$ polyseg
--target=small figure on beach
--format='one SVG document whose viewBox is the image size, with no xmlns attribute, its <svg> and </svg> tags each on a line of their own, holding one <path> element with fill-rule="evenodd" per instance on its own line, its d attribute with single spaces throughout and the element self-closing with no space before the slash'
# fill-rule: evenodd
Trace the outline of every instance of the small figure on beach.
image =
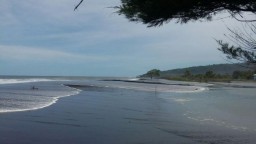
<svg viewBox="0 0 256 144">
<path fill-rule="evenodd" d="M 32 85 L 31 90 L 38 90 L 38 88 L 34 86 L 33 87 Z"/>
</svg>

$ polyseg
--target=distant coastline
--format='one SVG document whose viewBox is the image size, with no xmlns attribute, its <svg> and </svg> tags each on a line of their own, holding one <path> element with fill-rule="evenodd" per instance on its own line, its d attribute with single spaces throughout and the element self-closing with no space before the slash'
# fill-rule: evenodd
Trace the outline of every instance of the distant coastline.
<svg viewBox="0 0 256 144">
<path fill-rule="evenodd" d="M 149 70 L 148 72 L 137 77 L 142 78 L 160 78 L 170 80 L 182 81 L 197 82 L 225 82 L 230 83 L 231 81 L 235 81 L 254 82 L 255 80 L 254 76 L 256 73 L 256 67 L 254 66 L 247 66 L 244 64 L 214 64 L 216 65 L 199 66 L 184 68 L 161 71 L 157 69 Z M 154 70 L 156 72 L 154 73 L 150 73 Z"/>
</svg>

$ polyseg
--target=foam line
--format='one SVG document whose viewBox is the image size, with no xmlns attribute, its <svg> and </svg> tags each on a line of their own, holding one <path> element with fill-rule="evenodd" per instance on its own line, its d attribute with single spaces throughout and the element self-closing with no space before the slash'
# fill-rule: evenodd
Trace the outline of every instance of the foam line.
<svg viewBox="0 0 256 144">
<path fill-rule="evenodd" d="M 56 80 L 46 79 L 0 79 L 0 84 L 13 84 L 24 83 L 39 82 L 50 81 L 54 81 Z"/>
<path fill-rule="evenodd" d="M 52 100 L 48 103 L 47 103 L 44 105 L 38 107 L 34 107 L 23 109 L 14 109 L 4 110 L 0 110 L 0 113 L 7 113 L 16 112 L 29 111 L 41 109 L 48 107 L 54 104 L 61 98 L 75 95 L 79 94 L 81 91 L 81 90 L 75 88 L 67 87 L 69 88 L 73 90 L 76 90 L 74 91 L 70 94 L 60 96 L 52 97 Z M 63 86 L 65 85 L 61 85 Z M 66 87 L 68 86 L 65 86 Z"/>
</svg>

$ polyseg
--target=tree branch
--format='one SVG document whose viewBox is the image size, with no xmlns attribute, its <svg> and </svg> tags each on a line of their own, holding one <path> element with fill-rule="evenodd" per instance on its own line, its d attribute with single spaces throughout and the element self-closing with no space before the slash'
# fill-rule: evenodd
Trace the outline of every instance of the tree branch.
<svg viewBox="0 0 256 144">
<path fill-rule="evenodd" d="M 77 9 L 81 4 L 84 0 L 81 0 L 76 6 L 74 9 L 74 11 L 77 10 Z"/>
</svg>

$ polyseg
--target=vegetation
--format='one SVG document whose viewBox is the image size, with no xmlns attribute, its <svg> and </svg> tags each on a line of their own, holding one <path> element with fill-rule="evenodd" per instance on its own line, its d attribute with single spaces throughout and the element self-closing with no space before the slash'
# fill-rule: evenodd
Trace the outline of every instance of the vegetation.
<svg viewBox="0 0 256 144">
<path fill-rule="evenodd" d="M 187 75 L 188 71 L 185 72 L 184 75 L 180 76 L 172 77 L 164 77 L 171 80 L 189 81 L 193 81 L 204 82 L 213 81 L 226 82 L 230 82 L 232 80 L 252 80 L 253 78 L 254 72 L 249 70 L 250 71 L 234 71 L 232 75 L 228 74 L 220 75 L 222 74 L 217 74 L 212 71 L 208 71 L 204 74 L 195 74 L 197 75 L 190 74 L 189 76 Z"/>
<path fill-rule="evenodd" d="M 256 70 L 255 72 L 248 70 L 250 71 L 234 71 L 232 75 L 233 80 L 234 79 L 239 79 L 237 80 L 244 79 L 249 80 L 253 78 L 254 73 L 256 73 Z"/>
<path fill-rule="evenodd" d="M 179 23 L 186 23 L 189 21 L 193 21 L 205 19 L 206 20 L 211 20 L 214 15 L 224 12 L 229 12 L 230 16 L 241 22 L 256 22 L 256 19 L 247 20 L 243 15 L 253 14 L 254 16 L 256 13 L 256 1 L 252 0 L 232 0 L 234 1 L 226 0 L 168 0 L 121 0 L 122 4 L 118 7 L 119 9 L 118 13 L 126 16 L 130 21 L 141 22 L 148 25 L 150 27 L 155 26 L 159 26 L 166 22 L 173 20 L 175 20 Z M 256 26 L 252 24 L 248 24 L 249 26 L 249 32 L 244 29 L 242 33 L 234 30 L 229 29 L 232 34 L 229 35 L 232 41 L 234 41 L 237 46 L 231 46 L 226 42 L 224 43 L 220 40 L 217 41 L 220 46 L 219 50 L 223 52 L 227 57 L 229 59 L 234 59 L 251 64 L 256 64 L 256 41 L 255 37 L 256 31 Z"/>
<path fill-rule="evenodd" d="M 194 75 L 192 74 L 188 75 L 186 74 L 191 72 L 187 70 L 182 76 L 170 77 L 164 77 L 171 80 L 188 81 L 206 82 L 211 81 L 223 81 L 227 82 L 231 81 L 231 75 L 225 74 L 226 75 L 217 74 L 212 71 L 208 71 L 204 74 L 198 74 Z"/>
<path fill-rule="evenodd" d="M 190 71 L 188 70 L 187 69 L 184 73 L 183 77 L 188 78 L 190 78 L 192 76 Z"/>
<path fill-rule="evenodd" d="M 241 62 L 245 62 L 251 64 L 256 65 L 256 25 L 252 24 L 246 24 L 243 29 L 243 31 L 239 30 L 233 30 L 229 29 L 230 33 L 228 36 L 228 37 L 236 46 L 231 45 L 231 47 L 228 43 L 224 43 L 220 40 L 217 41 L 220 46 L 219 50 L 226 54 L 227 58 L 231 60 L 231 59 L 235 59 Z M 246 29 L 245 27 L 246 25 Z"/>
<path fill-rule="evenodd" d="M 160 73 L 161 77 L 175 77 L 179 76 L 180 78 L 184 73 L 185 75 L 185 71 L 189 71 L 191 75 L 192 74 L 195 75 L 204 74 L 208 71 L 212 70 L 214 73 L 222 75 L 233 75 L 231 74 L 235 71 L 247 71 L 251 69 L 248 69 L 246 64 L 214 64 L 216 65 L 198 66 L 185 68 L 177 69 L 162 71 Z"/>
<path fill-rule="evenodd" d="M 121 15 L 125 15 L 128 20 L 136 22 L 141 22 L 148 25 L 148 27 L 159 26 L 172 20 L 176 20 L 177 23 L 186 23 L 189 21 L 207 20 L 211 20 L 214 15 L 225 12 L 230 14 L 230 16 L 239 21 L 244 22 L 256 22 L 256 19 L 244 19 L 249 15 L 256 15 L 256 0 L 192 0 L 130 0 L 121 0 L 121 5 L 114 7 L 118 9 L 117 13 Z M 243 34 L 229 29 L 231 33 L 231 38 L 236 42 L 237 46 L 230 46 L 226 42 L 224 43 L 220 40 L 217 41 L 220 46 L 219 50 L 223 52 L 229 59 L 234 59 L 238 60 L 252 64 L 256 64 L 256 57 L 255 53 L 256 49 L 255 37 L 252 37 L 246 30 Z M 256 26 L 252 24 L 250 28 L 251 32 L 256 34 Z M 75 8 L 75 10 L 80 6 L 83 0 L 81 0 Z"/>
<path fill-rule="evenodd" d="M 160 75 L 160 70 L 156 69 L 153 69 L 149 71 L 143 76 L 148 77 L 150 77 L 152 79 L 154 77 L 159 77 Z"/>
<path fill-rule="evenodd" d="M 202 19 L 211 20 L 214 15 L 224 12 L 229 12 L 230 16 L 240 21 L 248 21 L 246 22 L 256 21 L 256 20 L 240 20 L 237 16 L 243 17 L 241 16 L 246 13 L 250 13 L 256 14 L 256 1 L 250 0 L 231 0 L 233 1 L 227 0 L 169 0 L 121 0 L 122 4 L 115 8 L 118 8 L 118 13 L 126 16 L 130 21 L 141 22 L 148 25 L 149 27 L 162 25 L 162 24 L 171 20 L 175 20 L 180 23 L 185 23 L 189 21 L 202 20 Z"/>
<path fill-rule="evenodd" d="M 121 0 L 121 6 L 115 6 L 118 10 L 117 12 L 121 15 L 125 15 L 130 21 L 141 22 L 148 25 L 149 27 L 162 25 L 164 22 L 168 22 L 174 19 L 181 23 L 185 23 L 189 21 L 193 21 L 205 19 L 207 20 L 211 20 L 213 16 L 223 12 L 228 12 L 231 16 L 239 21 L 246 22 L 255 22 L 256 19 L 248 20 L 240 19 L 236 16 L 243 18 L 243 15 L 250 14 L 256 14 L 256 1 L 252 0 L 220 0 L 189 0 L 191 1 L 183 0 Z M 80 0 L 80 2 L 75 6 L 74 11 L 78 8 L 84 0 Z"/>
<path fill-rule="evenodd" d="M 188 81 L 206 82 L 210 81 L 229 82 L 232 80 L 251 80 L 253 79 L 253 75 L 256 71 L 252 71 L 247 69 L 247 68 L 242 67 L 235 64 L 221 64 L 217 65 L 213 65 L 203 66 L 193 67 L 181 69 L 177 69 L 165 71 L 162 71 L 155 69 L 149 71 L 145 74 L 140 77 L 158 77 L 171 80 Z"/>
</svg>

